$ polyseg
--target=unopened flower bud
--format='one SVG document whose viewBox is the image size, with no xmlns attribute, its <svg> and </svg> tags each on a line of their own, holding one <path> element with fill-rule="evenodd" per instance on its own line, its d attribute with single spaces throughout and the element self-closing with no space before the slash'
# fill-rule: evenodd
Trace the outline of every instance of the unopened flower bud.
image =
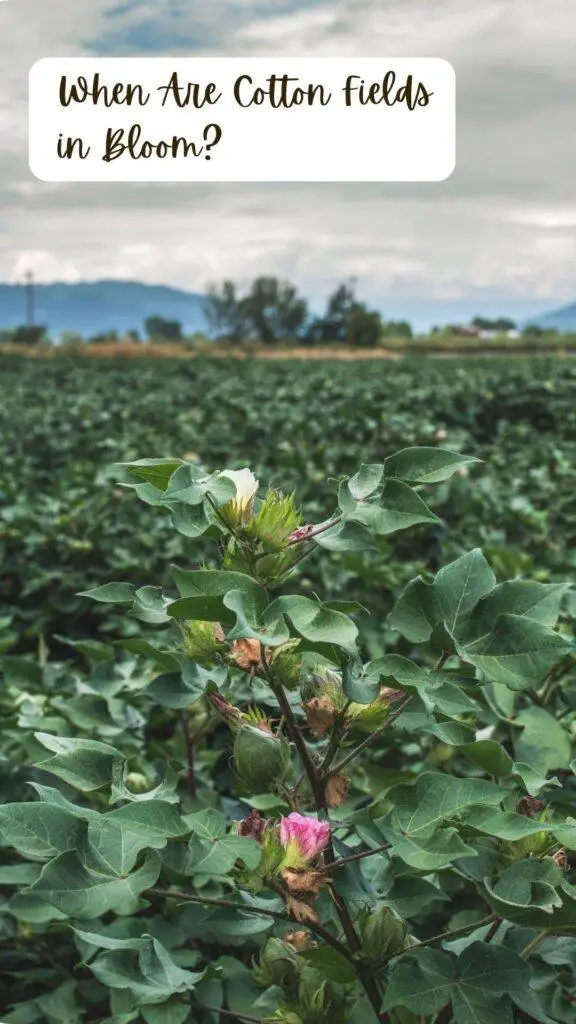
<svg viewBox="0 0 576 1024">
<path fill-rule="evenodd" d="M 296 989 L 299 976 L 303 964 L 296 952 L 290 944 L 278 938 L 269 938 L 262 950 L 258 965 L 254 970 L 254 977 L 258 984 L 268 987 L 276 985 L 284 989 Z"/>
<path fill-rule="evenodd" d="M 225 638 L 223 630 L 219 623 L 189 620 L 181 623 L 182 641 L 182 648 L 188 657 L 197 662 L 204 665 L 211 665 L 219 653 L 224 650 L 223 642 Z"/>
<path fill-rule="evenodd" d="M 302 666 L 302 660 L 300 652 L 301 640 L 291 640 L 278 647 L 272 648 L 269 658 L 274 670 L 274 676 L 278 683 L 287 689 L 292 690 L 299 685 Z"/>
<path fill-rule="evenodd" d="M 289 543 L 290 536 L 300 526 L 301 518 L 295 503 L 294 495 L 285 495 L 278 491 L 270 489 L 257 512 L 251 520 L 247 529 L 248 535 L 258 540 L 264 552 L 270 553 L 279 552 Z"/>
<path fill-rule="evenodd" d="M 237 732 L 234 747 L 234 765 L 242 790 L 248 795 L 266 792 L 286 778 L 290 767 L 290 757 L 289 746 L 282 740 L 257 726 L 242 724 Z"/>
<path fill-rule="evenodd" d="M 377 960 L 394 956 L 404 948 L 406 933 L 406 926 L 402 919 L 389 907 L 381 907 L 366 915 L 360 922 L 360 930 L 363 951 L 371 960 Z"/>
</svg>

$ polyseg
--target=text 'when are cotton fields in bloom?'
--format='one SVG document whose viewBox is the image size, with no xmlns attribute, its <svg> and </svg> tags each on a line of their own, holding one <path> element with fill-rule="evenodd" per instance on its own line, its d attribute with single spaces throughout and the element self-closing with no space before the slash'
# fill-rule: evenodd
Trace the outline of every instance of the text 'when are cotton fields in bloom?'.
<svg viewBox="0 0 576 1024">
<path fill-rule="evenodd" d="M 32 174 L 44 181 L 336 182 L 441 181 L 450 176 L 455 167 L 455 73 L 449 62 L 439 58 L 49 58 L 38 61 L 30 71 L 29 118 L 29 161 Z"/>
</svg>

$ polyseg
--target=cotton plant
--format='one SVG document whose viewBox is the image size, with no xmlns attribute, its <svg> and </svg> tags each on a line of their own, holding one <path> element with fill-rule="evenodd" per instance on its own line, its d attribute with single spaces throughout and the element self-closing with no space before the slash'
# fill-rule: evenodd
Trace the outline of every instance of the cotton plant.
<svg viewBox="0 0 576 1024">
<path fill-rule="evenodd" d="M 210 473 L 181 459 L 146 459 L 124 465 L 125 483 L 188 538 L 211 538 L 217 567 L 173 567 L 174 594 L 119 581 L 85 592 L 86 598 L 116 605 L 142 622 L 142 638 L 123 643 L 142 658 L 141 680 L 129 693 L 144 716 L 157 709 L 183 728 L 187 761 L 170 760 L 158 785 L 145 789 L 150 765 L 133 765 L 119 743 L 40 732 L 35 738 L 48 754 L 38 765 L 55 785 L 36 784 L 36 799 L 0 807 L 4 844 L 27 870 L 17 899 L 31 902 L 56 927 L 73 930 L 78 965 L 89 965 L 110 1022 L 157 1024 L 228 1019 L 296 1024 L 386 1022 L 393 1024 L 485 1024 L 576 1019 L 565 994 L 565 980 L 554 964 L 569 964 L 576 954 L 576 892 L 571 879 L 576 841 L 569 782 L 513 756 L 510 737 L 525 708 L 537 709 L 541 725 L 552 723 L 569 744 L 568 726 L 545 709 L 546 679 L 570 672 L 575 647 L 563 613 L 567 586 L 522 580 L 499 582 L 480 549 L 465 553 L 431 578 L 408 582 L 382 627 L 390 649 L 381 657 L 367 661 L 355 617 L 366 610 L 345 598 L 327 602 L 298 588 L 307 559 L 342 553 L 369 557 L 392 532 L 440 522 L 427 503 L 430 487 L 475 464 L 476 459 L 433 447 L 405 449 L 338 482 L 333 512 L 321 522 L 307 522 L 294 495 L 266 489 L 249 467 Z M 402 769 L 395 767 L 394 754 L 402 746 Z"/>
</svg>

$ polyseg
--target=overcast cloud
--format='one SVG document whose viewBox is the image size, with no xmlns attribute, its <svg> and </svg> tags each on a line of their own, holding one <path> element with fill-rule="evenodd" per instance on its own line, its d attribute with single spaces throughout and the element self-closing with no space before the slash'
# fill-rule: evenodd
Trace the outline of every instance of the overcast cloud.
<svg viewBox="0 0 576 1024">
<path fill-rule="evenodd" d="M 543 308 L 576 299 L 576 134 L 574 127 L 576 88 L 576 13 L 573 0 L 306 0 L 134 0 L 118 4 L 107 0 L 10 0 L 0 5 L 2 88 L 0 92 L 0 217 L 0 280 L 17 280 L 30 268 L 41 281 L 121 277 L 202 290 L 208 282 L 230 276 L 242 282 L 266 271 L 290 277 L 313 299 L 347 276 L 357 276 L 361 293 L 384 308 L 413 299 L 538 300 Z M 26 112 L 28 67 L 41 56 L 129 55 L 441 56 L 451 61 L 457 72 L 458 137 L 457 168 L 450 180 L 439 184 L 337 185 L 50 185 L 34 180 L 27 166 Z"/>
</svg>

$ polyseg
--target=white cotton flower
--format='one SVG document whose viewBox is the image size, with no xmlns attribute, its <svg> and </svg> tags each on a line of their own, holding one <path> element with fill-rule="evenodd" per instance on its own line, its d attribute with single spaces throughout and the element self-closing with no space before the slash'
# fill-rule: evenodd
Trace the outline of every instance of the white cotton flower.
<svg viewBox="0 0 576 1024">
<path fill-rule="evenodd" d="M 220 475 L 229 479 L 234 483 L 236 490 L 236 496 L 234 501 L 239 510 L 243 511 L 249 508 L 257 491 L 259 486 L 259 482 L 249 468 L 245 468 L 240 470 L 225 470 Z"/>
</svg>

